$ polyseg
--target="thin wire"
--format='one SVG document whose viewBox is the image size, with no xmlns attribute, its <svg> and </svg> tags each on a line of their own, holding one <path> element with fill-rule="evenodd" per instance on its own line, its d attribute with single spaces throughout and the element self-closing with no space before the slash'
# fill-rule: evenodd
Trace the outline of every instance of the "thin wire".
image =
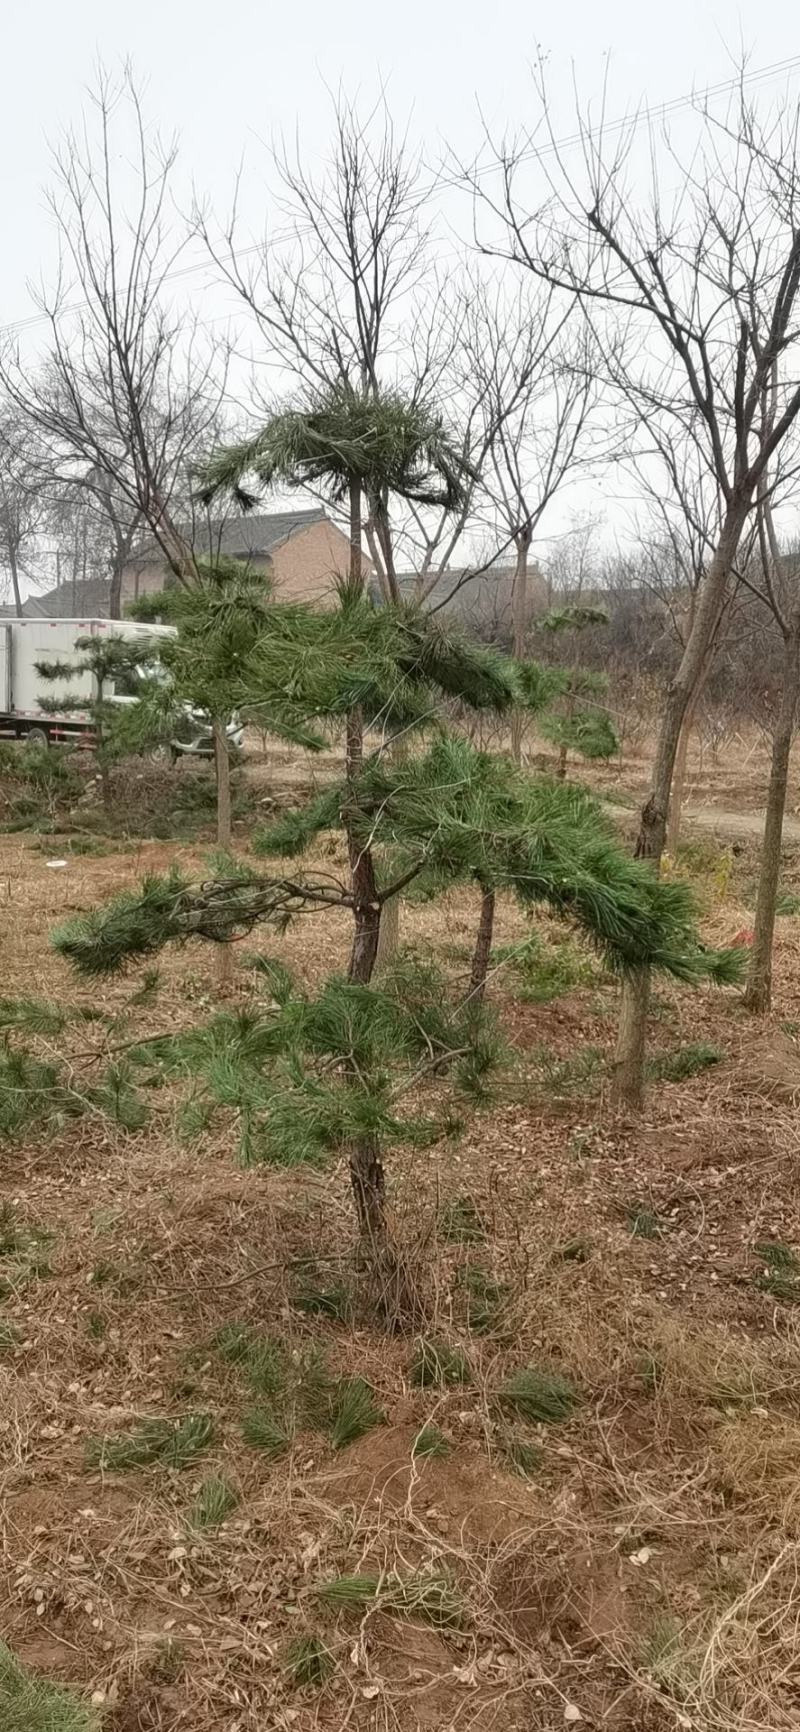
<svg viewBox="0 0 800 1732">
<path fill-rule="evenodd" d="M 702 99 L 708 101 L 731 92 L 744 84 L 753 85 L 797 70 L 800 65 L 800 53 L 750 73 L 745 73 L 707 87 L 703 93 L 694 90 L 666 101 L 652 109 L 643 108 L 632 116 L 625 115 L 612 122 L 604 123 L 521 152 L 516 161 L 523 162 L 566 150 L 601 131 L 604 136 L 615 135 L 628 127 L 634 132 L 641 123 L 665 119 Z M 5 337 L 49 321 L 48 312 L 40 312 L 0 326 L 0 337 Z M 163 282 L 174 282 L 214 267 L 213 259 L 205 258 L 165 274 Z M 267 238 L 270 245 L 280 245 L 288 240 L 313 233 L 313 224 L 296 224 Z M 437 176 L 418 192 L 420 202 L 443 188 L 458 184 L 457 177 L 444 178 Z M 230 260 L 236 261 L 262 253 L 264 243 L 256 243 L 240 249 L 230 249 Z M 85 300 L 63 310 L 65 317 L 85 310 L 90 304 Z M 488 164 L 473 171 L 477 179 L 495 172 L 495 165 Z"/>
</svg>

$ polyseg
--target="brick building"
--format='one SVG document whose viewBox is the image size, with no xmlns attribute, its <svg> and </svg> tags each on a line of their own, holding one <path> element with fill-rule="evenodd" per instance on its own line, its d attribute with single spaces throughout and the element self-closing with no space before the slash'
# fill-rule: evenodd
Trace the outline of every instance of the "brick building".
<svg viewBox="0 0 800 1732">
<path fill-rule="evenodd" d="M 347 574 L 349 559 L 349 540 L 319 506 L 305 509 L 237 517 L 220 522 L 198 523 L 191 537 L 195 552 L 204 558 L 220 552 L 241 562 L 244 568 L 264 572 L 272 581 L 276 598 L 322 604 L 332 595 L 336 579 Z M 41 617 L 107 617 L 110 586 L 106 580 L 94 579 L 65 584 L 25 602 L 23 612 Z M 160 549 L 151 541 L 129 560 L 123 571 L 122 608 L 137 596 L 162 589 L 170 573 Z M 364 568 L 368 575 L 373 567 L 364 555 Z"/>
</svg>

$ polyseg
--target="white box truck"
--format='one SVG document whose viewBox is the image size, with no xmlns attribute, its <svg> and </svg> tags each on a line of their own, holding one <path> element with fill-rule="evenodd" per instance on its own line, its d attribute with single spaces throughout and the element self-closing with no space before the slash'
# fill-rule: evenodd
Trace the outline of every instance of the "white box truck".
<svg viewBox="0 0 800 1732">
<path fill-rule="evenodd" d="M 59 619 L 23 618 L 0 621 L 0 735 L 43 745 L 92 739 L 92 722 L 87 706 L 93 699 L 94 678 L 88 671 L 66 683 L 48 682 L 37 672 L 37 663 L 51 662 L 79 665 L 84 658 L 76 646 L 77 640 L 105 633 L 154 641 L 175 635 L 175 627 L 102 619 Z M 42 708 L 41 697 L 51 695 L 69 700 L 56 715 Z M 105 696 L 131 702 L 132 691 L 115 694 L 112 682 L 107 683 Z"/>
</svg>

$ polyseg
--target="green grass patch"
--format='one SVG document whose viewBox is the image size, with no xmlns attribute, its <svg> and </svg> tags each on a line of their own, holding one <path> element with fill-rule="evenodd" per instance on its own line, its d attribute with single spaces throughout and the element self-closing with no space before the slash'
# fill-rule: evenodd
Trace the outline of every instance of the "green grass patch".
<svg viewBox="0 0 800 1732">
<path fill-rule="evenodd" d="M 334 1659 L 323 1640 L 315 1635 L 297 1637 L 287 1648 L 285 1667 L 292 1683 L 296 1688 L 321 1688 L 334 1671 Z"/>
<path fill-rule="evenodd" d="M 71 1692 L 51 1684 L 21 1665 L 7 1646 L 0 1641 L 0 1726 L 3 1732 L 100 1732 L 100 1720 L 96 1713 L 86 1706 Z"/>
<path fill-rule="evenodd" d="M 792 917 L 800 914 L 800 894 L 781 887 L 778 892 L 775 905 L 775 915 L 781 917 Z"/>
<path fill-rule="evenodd" d="M 336 1322 L 346 1323 L 352 1320 L 354 1309 L 352 1290 L 345 1283 L 328 1281 L 314 1266 L 305 1264 L 301 1269 L 292 1301 L 296 1308 L 307 1315 L 320 1316 Z"/>
<path fill-rule="evenodd" d="M 177 1422 L 160 1419 L 147 1420 L 130 1432 L 90 1439 L 86 1451 L 87 1466 L 114 1472 L 129 1471 L 156 1464 L 169 1468 L 180 1469 L 189 1465 L 212 1443 L 214 1434 L 213 1421 L 208 1414 L 189 1414 Z"/>
<path fill-rule="evenodd" d="M 210 1475 L 200 1486 L 189 1516 L 189 1524 L 194 1528 L 208 1530 L 218 1527 L 238 1504 L 239 1498 L 236 1489 L 224 1478 Z"/>
<path fill-rule="evenodd" d="M 577 1392 L 571 1381 L 558 1372 L 532 1367 L 523 1367 L 511 1375 L 497 1391 L 497 1401 L 504 1410 L 512 1412 L 530 1423 L 559 1423 L 570 1417 L 577 1403 Z"/>
<path fill-rule="evenodd" d="M 531 1049 L 530 1056 L 534 1082 L 543 1092 L 556 1098 L 567 1098 L 587 1092 L 591 1088 L 595 1087 L 604 1069 L 604 1057 L 599 1049 L 592 1047 L 584 1048 L 568 1058 L 560 1058 L 543 1044 Z"/>
<path fill-rule="evenodd" d="M 347 1577 L 341 1576 L 321 1585 L 317 1593 L 324 1603 L 335 1610 L 358 1610 L 373 1604 L 383 1611 L 409 1617 L 439 1628 L 461 1628 L 465 1621 L 465 1611 L 462 1597 L 449 1578 L 444 1574 L 429 1575 L 421 1571 L 402 1576 L 393 1572 L 383 1578 L 365 1575 Z"/>
<path fill-rule="evenodd" d="M 26 1255 L 42 1244 L 50 1242 L 53 1236 L 51 1232 L 19 1220 L 12 1206 L 5 1201 L 0 1207 L 0 1257 Z"/>
<path fill-rule="evenodd" d="M 254 1395 L 277 1396 L 285 1394 L 288 1378 L 287 1354 L 283 1343 L 273 1337 L 259 1335 L 247 1324 L 233 1320 L 220 1327 L 211 1339 L 211 1348 L 225 1364 L 236 1368 L 246 1381 Z"/>
<path fill-rule="evenodd" d="M 800 1259 L 791 1247 L 778 1240 L 758 1243 L 754 1248 L 755 1255 L 759 1258 L 763 1266 L 755 1278 L 754 1285 L 760 1290 L 785 1303 L 800 1303 Z"/>
<path fill-rule="evenodd" d="M 579 987 L 588 985 L 596 976 L 596 968 L 591 959 L 570 936 L 547 940 L 534 932 L 523 942 L 493 948 L 491 959 L 492 967 L 506 962 L 516 975 L 518 997 L 526 1002 L 547 1003 Z"/>
<path fill-rule="evenodd" d="M 509 1467 L 522 1478 L 533 1478 L 542 1464 L 543 1452 L 539 1446 L 514 1432 L 503 1432 L 498 1439 L 498 1445 L 503 1458 Z"/>
<path fill-rule="evenodd" d="M 444 1457 L 450 1452 L 450 1445 L 447 1439 L 440 1429 L 434 1424 L 430 1423 L 423 1426 L 414 1438 L 411 1451 L 413 1459 L 420 1459 L 430 1457 Z"/>
<path fill-rule="evenodd" d="M 649 1080 L 676 1082 L 684 1081 L 718 1064 L 724 1057 L 722 1050 L 711 1043 L 700 1041 L 685 1043 L 673 1051 L 654 1054 L 647 1062 L 646 1073 Z"/>
<path fill-rule="evenodd" d="M 460 1244 L 472 1244 L 482 1242 L 486 1239 L 486 1225 L 475 1202 L 468 1196 L 460 1196 L 449 1201 L 440 1209 L 437 1220 L 437 1237 L 442 1241 Z"/>
<path fill-rule="evenodd" d="M 359 1377 L 339 1379 L 332 1387 L 330 1409 L 330 1440 L 334 1448 L 339 1449 L 345 1447 L 385 1421 L 385 1415 L 376 1400 L 374 1390 L 365 1380 Z"/>
<path fill-rule="evenodd" d="M 477 1334 L 494 1334 L 501 1328 L 502 1314 L 508 1298 L 508 1286 L 498 1281 L 479 1264 L 471 1262 L 461 1266 L 457 1273 L 457 1285 L 464 1297 L 466 1312 L 466 1321 L 470 1330 Z"/>
<path fill-rule="evenodd" d="M 286 1417 L 262 1406 L 253 1406 L 245 1414 L 242 1421 L 242 1436 L 244 1442 L 270 1459 L 278 1459 L 289 1451 L 293 1438 L 293 1430 Z"/>
<path fill-rule="evenodd" d="M 632 1237 L 654 1240 L 662 1237 L 663 1227 L 659 1216 L 651 1207 L 637 1201 L 620 1205 L 619 1212 L 620 1218 L 625 1222 Z"/>
<path fill-rule="evenodd" d="M 468 1383 L 471 1379 L 471 1371 L 465 1355 L 460 1348 L 451 1346 L 447 1343 L 422 1337 L 416 1345 L 409 1367 L 409 1382 L 416 1387 L 442 1387 Z"/>
</svg>

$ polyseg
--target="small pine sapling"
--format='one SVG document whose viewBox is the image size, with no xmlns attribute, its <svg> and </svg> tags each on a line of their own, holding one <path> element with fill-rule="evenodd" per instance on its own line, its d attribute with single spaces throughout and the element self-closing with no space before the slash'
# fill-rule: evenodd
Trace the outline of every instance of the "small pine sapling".
<svg viewBox="0 0 800 1732">
<path fill-rule="evenodd" d="M 575 661 L 566 667 L 539 667 L 534 663 L 522 671 L 527 708 L 536 715 L 539 732 L 558 748 L 557 775 L 562 781 L 566 776 L 569 751 L 589 761 L 608 759 L 618 750 L 618 739 L 609 715 L 601 700 L 609 689 L 606 675 L 581 668 Z M 589 627 L 607 624 L 608 616 L 604 609 L 590 606 L 572 606 L 553 610 L 539 621 L 539 629 L 551 635 L 567 633 L 577 634 Z"/>
</svg>

